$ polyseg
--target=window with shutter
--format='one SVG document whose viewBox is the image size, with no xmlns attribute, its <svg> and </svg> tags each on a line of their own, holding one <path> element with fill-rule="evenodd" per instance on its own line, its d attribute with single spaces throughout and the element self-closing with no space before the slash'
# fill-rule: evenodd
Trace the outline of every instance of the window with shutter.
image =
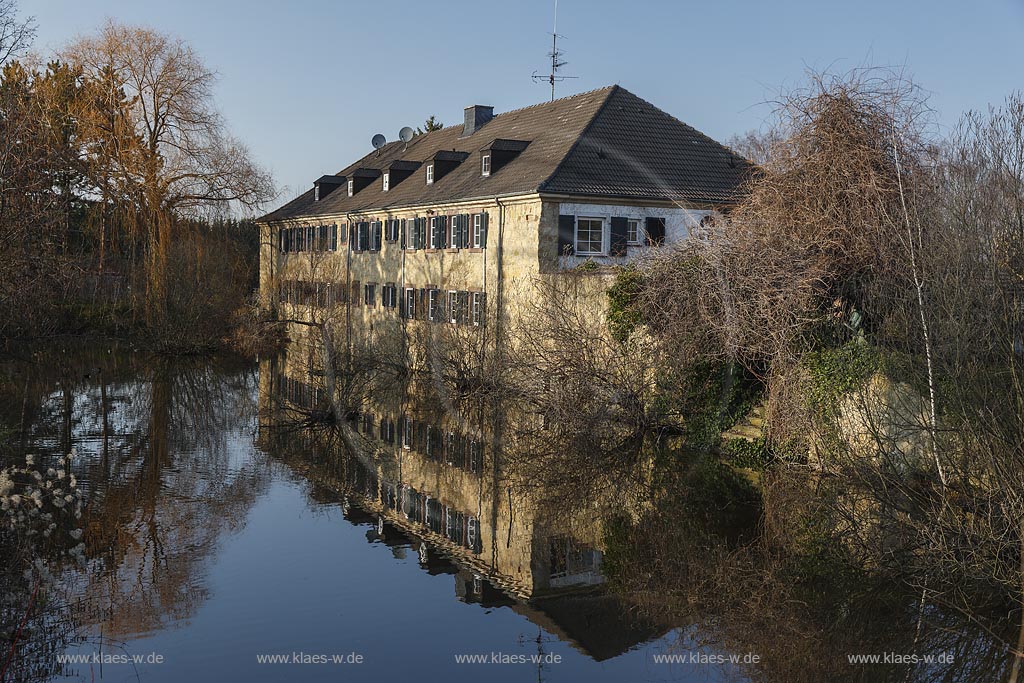
<svg viewBox="0 0 1024 683">
<path fill-rule="evenodd" d="M 331 251 L 338 251 L 338 224 L 331 225 Z"/>
<path fill-rule="evenodd" d="M 360 286 L 360 281 L 354 279 L 351 284 L 351 290 L 350 301 L 352 306 L 358 307 L 360 302 L 361 295 Z"/>
<path fill-rule="evenodd" d="M 601 218 L 579 217 L 576 222 L 575 249 L 576 255 L 605 255 L 605 221 Z"/>
</svg>

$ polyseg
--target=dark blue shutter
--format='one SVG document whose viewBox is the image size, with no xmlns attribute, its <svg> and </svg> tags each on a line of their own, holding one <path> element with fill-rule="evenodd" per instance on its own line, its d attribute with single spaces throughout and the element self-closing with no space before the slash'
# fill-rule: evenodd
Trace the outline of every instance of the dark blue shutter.
<svg viewBox="0 0 1024 683">
<path fill-rule="evenodd" d="M 575 215 L 560 215 L 558 225 L 558 255 L 570 255 L 574 254 Z"/>
<path fill-rule="evenodd" d="M 486 248 L 487 239 L 488 219 L 488 213 L 484 212 L 480 214 L 481 218 L 481 231 L 480 248 Z"/>
<path fill-rule="evenodd" d="M 646 217 L 646 237 L 648 245 L 661 245 L 664 241 L 666 233 L 666 227 L 665 218 L 659 217 Z"/>
<path fill-rule="evenodd" d="M 470 235 L 471 225 L 471 216 L 468 214 L 463 214 L 460 219 L 460 230 L 462 245 L 463 248 L 472 247 L 472 236 Z"/>
<path fill-rule="evenodd" d="M 627 218 L 623 217 L 612 217 L 610 221 L 610 245 L 609 254 L 612 256 L 625 256 L 627 252 L 628 224 Z"/>
</svg>

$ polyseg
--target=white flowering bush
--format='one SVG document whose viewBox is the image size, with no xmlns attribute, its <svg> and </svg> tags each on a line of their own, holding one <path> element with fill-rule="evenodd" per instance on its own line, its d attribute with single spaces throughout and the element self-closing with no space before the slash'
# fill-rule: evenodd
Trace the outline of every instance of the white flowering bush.
<svg viewBox="0 0 1024 683">
<path fill-rule="evenodd" d="M 85 546 L 79 522 L 82 514 L 82 494 L 70 467 L 74 451 L 70 455 L 59 457 L 53 467 L 38 467 L 34 456 L 27 455 L 23 466 L 15 465 L 0 469 L 0 642 L 15 642 L 18 647 L 10 652 L 18 656 L 11 662 L 5 661 L 8 652 L 0 653 L 0 665 L 10 665 L 5 680 L 22 680 L 26 663 L 36 660 L 29 668 L 34 670 L 39 662 L 30 655 L 37 645 L 31 636 L 49 630 L 59 609 L 50 594 L 59 569 L 69 564 L 85 565 Z"/>
</svg>

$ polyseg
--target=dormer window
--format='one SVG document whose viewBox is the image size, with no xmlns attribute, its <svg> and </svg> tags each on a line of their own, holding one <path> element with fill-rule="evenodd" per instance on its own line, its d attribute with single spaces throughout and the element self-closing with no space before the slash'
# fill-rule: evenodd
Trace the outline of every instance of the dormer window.
<svg viewBox="0 0 1024 683">
<path fill-rule="evenodd" d="M 320 199 L 320 189 L 319 185 L 315 185 L 314 190 L 314 201 L 319 201 Z"/>
<path fill-rule="evenodd" d="M 482 164 L 481 168 L 482 176 L 486 177 L 490 175 L 491 169 L 491 154 L 484 154 L 482 157 Z"/>
<path fill-rule="evenodd" d="M 434 181 L 434 165 L 435 164 L 431 163 L 426 166 L 426 183 L 431 185 Z"/>
<path fill-rule="evenodd" d="M 354 195 L 354 179 L 348 179 L 347 188 L 348 196 L 350 197 Z"/>
<path fill-rule="evenodd" d="M 382 189 L 385 193 L 389 190 L 390 180 L 390 173 L 386 171 L 383 175 L 382 185 Z"/>
</svg>

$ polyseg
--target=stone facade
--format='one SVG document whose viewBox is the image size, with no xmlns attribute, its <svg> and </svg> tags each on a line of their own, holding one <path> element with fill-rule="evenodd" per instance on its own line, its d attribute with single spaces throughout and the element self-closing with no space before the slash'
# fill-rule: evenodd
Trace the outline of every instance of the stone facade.
<svg viewBox="0 0 1024 683">
<path fill-rule="evenodd" d="M 611 217 L 621 216 L 643 225 L 647 216 L 665 219 L 665 245 L 681 240 L 713 209 L 699 206 L 686 207 L 664 203 L 599 203 L 581 198 L 549 198 L 539 194 L 443 204 L 415 208 L 263 223 L 260 275 L 262 301 L 282 319 L 332 323 L 353 342 L 402 338 L 407 347 L 423 326 L 456 324 L 480 333 L 491 348 L 503 331 L 515 327 L 516 317 L 536 303 L 539 279 L 554 277 L 589 262 L 597 266 L 587 269 L 594 315 L 604 314 L 604 292 L 616 267 L 657 250 L 641 238 L 628 245 L 626 255 L 609 255 L 607 232 Z M 605 254 L 560 256 L 558 248 L 559 216 L 569 214 L 605 221 Z M 470 216 L 470 239 L 476 215 L 486 226 L 485 240 L 479 247 L 429 248 L 431 219 L 457 215 Z M 333 231 L 328 238 L 333 249 L 289 251 L 282 248 L 283 232 L 293 228 L 312 229 L 317 240 L 322 225 Z M 379 249 L 358 250 L 351 225 L 379 222 L 382 227 Z M 424 248 L 408 248 L 404 242 L 416 218 L 427 221 L 427 243 Z M 387 234 L 388 221 L 398 221 L 399 230 Z M 464 309 L 453 317 L 451 304 Z M 296 294 L 294 283 L 305 283 Z"/>
</svg>

